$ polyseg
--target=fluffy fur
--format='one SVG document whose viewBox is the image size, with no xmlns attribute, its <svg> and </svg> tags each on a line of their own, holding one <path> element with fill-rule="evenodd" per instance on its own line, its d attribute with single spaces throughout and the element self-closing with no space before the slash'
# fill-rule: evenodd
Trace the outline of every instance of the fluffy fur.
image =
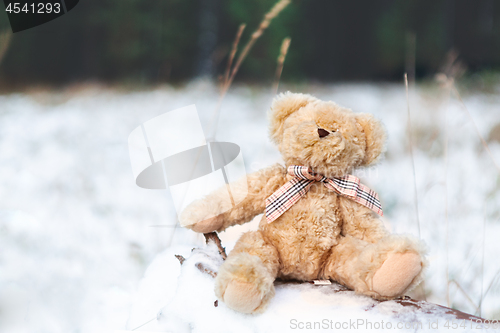
<svg viewBox="0 0 500 333">
<path fill-rule="evenodd" d="M 418 241 L 402 236 L 389 234 L 376 214 L 367 208 L 349 199 L 337 195 L 319 183 L 314 183 L 309 192 L 275 221 L 268 224 L 264 216 L 258 230 L 243 234 L 219 271 L 216 281 L 215 294 L 230 307 L 245 314 L 263 312 L 274 295 L 273 283 L 276 278 L 301 280 L 330 279 L 343 284 L 359 293 L 379 299 L 390 299 L 400 296 L 417 285 L 422 279 L 423 269 L 426 264 L 423 247 Z M 351 172 L 354 168 L 368 165 L 376 161 L 383 151 L 385 136 L 384 128 L 373 116 L 366 114 L 357 114 L 332 102 L 321 101 L 309 95 L 286 93 L 277 97 L 273 103 L 270 114 L 270 137 L 278 146 L 286 165 L 304 165 L 327 177 L 340 177 Z M 278 164 L 249 175 L 236 188 L 247 182 L 249 194 L 241 203 L 233 207 L 223 194 L 226 189 L 221 189 L 201 200 L 192 203 L 180 216 L 181 224 L 198 232 L 222 231 L 230 226 L 247 222 L 265 211 L 265 199 L 291 178 L 286 172 L 286 168 Z M 328 130 L 329 135 L 320 137 L 318 129 Z"/>
</svg>

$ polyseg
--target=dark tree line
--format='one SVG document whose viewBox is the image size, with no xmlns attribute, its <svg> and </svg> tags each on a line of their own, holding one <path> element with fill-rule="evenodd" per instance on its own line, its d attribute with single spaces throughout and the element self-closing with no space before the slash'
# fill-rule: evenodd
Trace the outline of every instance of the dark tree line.
<svg viewBox="0 0 500 333">
<path fill-rule="evenodd" d="M 64 83 L 82 80 L 149 82 L 172 82 L 189 79 L 199 75 L 214 75 L 223 71 L 232 41 L 240 23 L 248 23 L 242 38 L 243 44 L 260 21 L 264 13 L 272 7 L 274 0 L 81 0 L 77 7 L 66 15 L 46 24 L 14 35 L 0 68 L 0 80 L 9 83 Z M 387 80 L 400 79 L 409 58 L 414 57 L 416 76 L 421 78 L 436 72 L 449 50 L 456 49 L 471 71 L 500 69 L 500 1 L 489 0 L 292 0 L 292 4 L 275 20 L 257 43 L 239 73 L 239 80 L 270 81 L 273 76 L 281 41 L 289 35 L 292 39 L 283 74 L 285 80 L 315 79 L 328 81 L 345 80 Z M 3 10 L 0 16 L 0 31 L 8 28 L 7 16 Z"/>
</svg>

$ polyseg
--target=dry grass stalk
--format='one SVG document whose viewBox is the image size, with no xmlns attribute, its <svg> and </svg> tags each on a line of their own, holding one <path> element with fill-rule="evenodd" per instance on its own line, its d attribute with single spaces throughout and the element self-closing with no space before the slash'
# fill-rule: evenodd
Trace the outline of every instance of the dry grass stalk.
<svg viewBox="0 0 500 333">
<path fill-rule="evenodd" d="M 246 24 L 241 24 L 239 27 L 238 31 L 232 45 L 231 51 L 230 51 L 227 65 L 224 77 L 223 84 L 225 86 L 229 80 L 229 76 L 230 72 L 236 52 L 237 52 L 239 42 L 241 38 L 241 36 L 246 26 Z"/>
<path fill-rule="evenodd" d="M 409 148 L 412 166 L 414 186 L 414 197 L 416 213 L 416 217 L 418 229 L 419 238 L 421 238 L 421 234 L 419 218 L 418 196 L 416 178 L 416 171 L 414 159 L 413 148 L 412 132 L 410 106 L 409 97 L 408 76 L 406 72 L 404 76 L 405 82 L 406 94 L 407 104 L 408 132 L 409 144 Z"/>
<path fill-rule="evenodd" d="M 250 39 L 247 43 L 243 49 L 236 62 L 231 74 L 228 84 L 230 84 L 234 78 L 241 64 L 246 57 L 250 50 L 257 40 L 269 26 L 272 20 L 278 16 L 280 12 L 290 4 L 290 0 L 281 0 L 276 3 L 270 11 L 265 15 L 263 20 L 260 24 L 257 30 L 252 34 Z"/>
<path fill-rule="evenodd" d="M 443 67 L 441 73 L 436 74 L 436 79 L 447 91 L 449 96 L 453 92 L 467 114 L 483 146 L 487 152 L 496 168 L 500 173 L 500 168 L 489 148 L 487 143 L 481 134 L 471 114 L 465 104 L 455 85 L 455 79 L 464 74 L 466 67 L 458 60 L 458 52 L 453 50 L 447 53 L 447 59 Z M 450 303 L 449 290 L 450 282 L 454 282 L 467 297 L 472 304 L 473 303 L 465 292 L 457 282 L 449 280 L 448 261 L 448 237 L 449 230 L 448 213 L 447 183 L 446 179 L 448 163 L 447 153 L 448 143 L 448 130 L 446 125 L 445 138 L 445 184 L 446 192 L 445 196 L 446 206 L 445 210 L 446 226 L 446 249 L 447 253 L 446 264 L 447 292 L 447 302 Z M 483 294 L 484 262 L 484 253 L 481 271 L 481 296 L 478 307 L 475 307 L 481 316 L 482 309 L 482 303 L 490 288 L 495 283 L 496 275 L 492 280 L 487 290 Z M 485 242 L 483 237 L 482 251 L 484 252 Z M 483 234 L 485 231 L 485 222 L 483 222 Z"/>
<path fill-rule="evenodd" d="M 9 31 L 7 30 L 0 33 L 0 65 L 7 51 L 9 46 L 12 39 L 12 33 Z"/>
<path fill-rule="evenodd" d="M 157 319 L 156 315 L 155 317 L 138 326 L 131 330 L 134 331 L 142 327 L 155 320 L 157 320 Z"/>
<path fill-rule="evenodd" d="M 458 289 L 459 289 L 469 302 L 476 310 L 476 314 L 479 310 L 479 309 L 473 301 L 462 287 L 457 281 L 453 279 L 448 282 L 448 285 L 452 284 L 452 283 L 456 285 Z"/>
<path fill-rule="evenodd" d="M 494 285 L 498 282 L 498 278 L 500 278 L 500 269 L 499 269 L 492 279 L 486 291 L 482 294 L 481 299 L 479 305 L 481 309 L 482 303 L 484 300 L 484 299 Z"/>
<path fill-rule="evenodd" d="M 460 77 L 464 74 L 466 70 L 466 66 L 462 62 L 458 60 L 459 54 L 456 50 L 450 50 L 446 55 L 446 59 L 441 69 L 441 74 L 437 74 L 439 75 L 444 74 L 446 77 L 454 80 Z"/>
<path fill-rule="evenodd" d="M 416 34 L 413 32 L 408 32 L 406 35 L 406 49 L 405 66 L 406 72 L 408 75 L 409 79 L 408 79 L 411 83 L 415 83 L 416 51 Z"/>
<path fill-rule="evenodd" d="M 446 297 L 448 308 L 450 305 L 450 292 L 449 287 L 450 283 L 449 274 L 449 229 L 448 206 L 448 184 L 447 180 L 448 174 L 448 123 L 447 119 L 448 117 L 448 104 L 450 100 L 451 87 L 448 83 L 448 77 L 444 74 L 438 74 L 436 78 L 438 82 L 442 83 L 447 92 L 447 105 L 445 109 L 444 136 L 444 154 L 443 154 L 445 170 L 444 173 L 444 187 L 445 191 L 444 195 L 445 203 L 445 219 L 446 231 L 445 235 L 446 259 L 446 266 L 445 268 L 447 285 L 446 286 Z M 443 75 L 445 79 L 443 81 Z"/>
<path fill-rule="evenodd" d="M 452 50 L 446 54 L 446 59 L 440 73 L 436 74 L 436 80 L 446 91 L 447 99 L 447 104 L 449 103 L 453 84 L 455 78 L 461 76 L 465 71 L 465 67 L 461 62 L 457 61 L 458 57 L 458 52 Z M 450 306 L 450 289 L 449 268 L 449 228 L 448 205 L 448 184 L 447 180 L 448 172 L 448 140 L 449 142 L 448 134 L 449 130 L 447 121 L 449 109 L 448 104 L 445 109 L 444 144 L 444 156 L 445 170 L 444 174 L 445 202 L 445 212 L 446 234 L 445 244 L 446 248 L 446 279 L 447 283 L 446 288 L 446 295 L 447 305 Z"/>
<path fill-rule="evenodd" d="M 487 152 L 496 168 L 500 173 L 500 166 L 496 161 L 487 143 L 481 134 L 472 116 L 462 98 L 455 85 L 455 79 L 454 75 L 462 75 L 464 67 L 460 64 L 456 66 L 449 66 L 445 71 L 450 72 L 451 77 L 444 73 L 439 73 L 436 78 L 448 91 L 448 95 L 453 92 L 467 114 L 483 146 Z M 449 231 L 448 210 L 447 185 L 448 151 L 448 130 L 446 125 L 445 130 L 445 145 L 444 149 L 445 167 L 445 188 L 446 192 L 445 197 L 445 208 L 446 230 L 446 247 L 447 251 L 446 268 L 446 279 L 448 280 L 446 295 L 448 307 L 450 303 L 450 296 L 449 285 L 453 282 L 467 298 L 471 304 L 473 304 L 476 309 L 476 313 L 482 314 L 481 313 L 482 302 L 489 289 L 483 294 L 481 294 L 481 298 L 478 306 L 477 307 L 456 280 L 449 280 L 448 255 L 448 245 Z M 450 57 L 451 62 L 455 62 L 457 56 L 453 52 Z M 483 252 L 484 250 L 484 235 L 483 237 Z M 483 271 L 481 279 L 483 279 L 484 272 Z M 485 227 L 483 224 L 483 233 Z M 448 124 L 446 120 L 444 124 Z"/>
<path fill-rule="evenodd" d="M 291 42 L 291 38 L 290 37 L 286 37 L 283 41 L 281 45 L 280 52 L 280 54 L 277 60 L 277 66 L 275 78 L 275 81 L 273 89 L 274 94 L 275 96 L 278 92 L 279 83 L 287 53 Z"/>
<path fill-rule="evenodd" d="M 485 249 L 485 245 L 486 225 L 486 218 L 485 216 L 486 214 L 483 210 L 483 226 L 482 245 L 482 249 L 481 270 L 481 292 L 480 299 L 478 307 L 479 315 L 480 317 L 482 314 L 482 305 L 484 286 L 484 269 Z"/>
<path fill-rule="evenodd" d="M 406 72 L 404 76 L 406 93 L 407 105 L 407 120 L 409 143 L 409 148 L 412 166 L 414 187 L 414 201 L 416 213 L 416 218 L 419 238 L 421 238 L 421 229 L 419 219 L 418 193 L 417 189 L 416 176 L 416 170 L 414 158 L 413 147 L 412 131 L 411 118 L 410 106 L 409 97 L 409 92 L 408 75 Z M 423 281 L 419 286 L 423 298 L 426 300 L 425 285 L 425 281 Z"/>
<path fill-rule="evenodd" d="M 290 4 L 290 0 L 279 0 L 272 8 L 264 17 L 264 18 L 255 32 L 251 35 L 250 39 L 245 46 L 239 55 L 237 60 L 232 70 L 230 68 L 230 75 L 223 85 L 218 102 L 214 110 L 211 127 L 211 133 L 208 139 L 210 141 L 215 139 L 220 109 L 221 104 L 239 69 L 242 63 L 257 40 L 269 26 L 272 20 L 285 8 Z M 236 45 L 236 48 L 239 43 L 239 38 L 237 34 L 235 41 Z"/>
<path fill-rule="evenodd" d="M 462 105 L 464 110 L 465 110 L 471 122 L 472 123 L 477 134 L 480 139 L 483 146 L 487 152 L 498 171 L 500 172 L 500 167 L 498 163 L 496 161 L 487 143 L 481 134 L 473 118 L 465 104 L 461 96 L 453 82 L 451 84 L 451 88 L 454 93 Z"/>
<path fill-rule="evenodd" d="M 446 234 L 445 244 L 446 246 L 446 279 L 447 283 L 446 294 L 446 298 L 448 307 L 450 306 L 449 277 L 449 229 L 448 206 L 448 188 L 447 184 L 448 184 L 447 180 L 448 174 L 448 123 L 446 118 L 445 123 L 445 134 L 444 153 L 445 173 L 444 177 L 445 199 L 445 212 Z M 447 106 L 446 111 L 445 117 L 447 118 L 448 112 L 448 108 Z M 449 102 L 449 96 L 448 99 Z"/>
</svg>

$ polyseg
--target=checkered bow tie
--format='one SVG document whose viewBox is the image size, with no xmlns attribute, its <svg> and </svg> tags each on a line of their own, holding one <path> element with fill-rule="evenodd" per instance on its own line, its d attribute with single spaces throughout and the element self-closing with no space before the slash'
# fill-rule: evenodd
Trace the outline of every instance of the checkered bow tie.
<svg viewBox="0 0 500 333">
<path fill-rule="evenodd" d="M 365 206 L 377 213 L 378 215 L 383 216 L 382 208 L 377 193 L 359 182 L 359 178 L 351 175 L 347 175 L 339 178 L 328 178 L 318 174 L 313 173 L 311 169 L 305 166 L 289 166 L 287 170 L 289 175 L 294 177 L 266 199 L 266 218 L 269 224 L 274 221 L 292 206 L 303 196 L 307 193 L 314 182 L 322 182 L 324 186 L 338 194 L 348 198 Z"/>
</svg>

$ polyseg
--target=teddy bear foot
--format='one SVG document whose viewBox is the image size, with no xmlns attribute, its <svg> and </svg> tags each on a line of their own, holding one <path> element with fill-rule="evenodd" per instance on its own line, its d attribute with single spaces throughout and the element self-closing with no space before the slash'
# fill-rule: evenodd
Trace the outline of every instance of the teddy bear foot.
<svg viewBox="0 0 500 333">
<path fill-rule="evenodd" d="M 216 280 L 215 290 L 216 296 L 226 304 L 229 308 L 242 313 L 260 313 L 264 311 L 275 293 L 273 284 L 274 279 L 267 270 L 259 257 L 245 253 L 240 253 L 229 257 L 219 270 Z"/>
<path fill-rule="evenodd" d="M 228 285 L 225 291 L 224 296 L 224 301 L 228 307 L 236 311 L 243 313 L 252 313 L 260 306 L 262 302 L 262 298 L 258 289 L 254 284 L 246 282 L 235 281 L 231 281 Z"/>
<path fill-rule="evenodd" d="M 422 261 L 420 255 L 412 252 L 408 253 L 397 253 L 391 254 L 373 276 L 372 285 L 373 290 L 381 296 L 390 298 L 399 296 L 405 292 L 415 278 L 422 271 Z"/>
</svg>

